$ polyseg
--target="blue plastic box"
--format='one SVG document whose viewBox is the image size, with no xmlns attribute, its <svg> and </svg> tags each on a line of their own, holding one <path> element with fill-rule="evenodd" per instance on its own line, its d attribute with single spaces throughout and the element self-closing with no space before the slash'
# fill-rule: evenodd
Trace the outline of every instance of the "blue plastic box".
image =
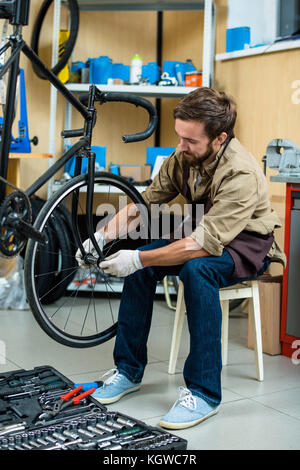
<svg viewBox="0 0 300 470">
<path fill-rule="evenodd" d="M 231 52 L 245 49 L 245 45 L 249 45 L 250 48 L 250 27 L 240 27 L 227 29 L 226 34 L 226 52 Z"/>
<path fill-rule="evenodd" d="M 106 147 L 104 146 L 92 146 L 91 149 L 96 154 L 96 158 L 95 163 L 99 165 L 99 167 L 104 168 L 106 167 Z M 75 168 L 75 162 L 76 156 L 74 155 L 65 165 L 64 171 L 73 177 L 74 176 Z M 87 173 L 88 165 L 88 158 L 84 157 L 82 160 L 81 174 Z M 70 148 L 70 146 L 67 147 Z"/>
<path fill-rule="evenodd" d="M 151 171 L 153 170 L 155 162 L 157 156 L 168 156 L 172 154 L 172 152 L 177 148 L 175 147 L 147 147 L 146 163 L 151 165 Z"/>
</svg>

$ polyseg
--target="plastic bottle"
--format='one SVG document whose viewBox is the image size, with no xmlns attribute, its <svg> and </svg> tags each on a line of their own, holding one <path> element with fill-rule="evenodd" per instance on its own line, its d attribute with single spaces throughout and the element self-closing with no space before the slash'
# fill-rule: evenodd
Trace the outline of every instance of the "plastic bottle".
<svg viewBox="0 0 300 470">
<path fill-rule="evenodd" d="M 130 74 L 130 83 L 135 84 L 133 83 L 138 83 L 142 75 L 142 68 L 143 62 L 141 57 L 137 54 L 131 59 Z"/>
</svg>

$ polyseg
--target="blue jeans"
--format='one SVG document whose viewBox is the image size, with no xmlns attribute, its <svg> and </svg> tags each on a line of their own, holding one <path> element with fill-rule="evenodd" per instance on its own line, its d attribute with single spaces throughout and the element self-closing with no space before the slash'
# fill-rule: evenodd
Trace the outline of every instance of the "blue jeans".
<svg viewBox="0 0 300 470">
<path fill-rule="evenodd" d="M 114 350 L 114 357 L 115 365 L 122 374 L 135 383 L 139 383 L 142 379 L 147 360 L 147 342 L 151 324 L 153 305 L 157 282 L 162 280 L 166 275 L 178 275 L 185 285 L 184 294 L 187 312 L 187 318 L 190 337 L 190 351 L 184 365 L 183 374 L 186 385 L 193 393 L 215 406 L 221 402 L 221 372 L 222 368 L 221 347 L 221 337 L 222 315 L 219 297 L 219 289 L 238 283 L 246 278 L 240 279 L 232 277 L 234 269 L 234 260 L 225 248 L 222 255 L 218 257 L 203 257 L 190 260 L 182 265 L 151 267 L 144 268 L 125 278 L 119 313 L 117 335 Z M 144 250 L 149 250 L 165 246 L 169 241 L 160 239 L 139 249 Z M 270 258 L 265 258 L 264 263 L 257 276 L 263 273 L 270 264 Z"/>
</svg>

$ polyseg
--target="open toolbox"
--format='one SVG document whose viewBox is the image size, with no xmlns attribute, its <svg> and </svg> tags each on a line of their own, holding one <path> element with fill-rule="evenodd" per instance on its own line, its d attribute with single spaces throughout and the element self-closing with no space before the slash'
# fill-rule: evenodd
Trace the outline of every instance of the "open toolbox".
<svg viewBox="0 0 300 470">
<path fill-rule="evenodd" d="M 51 366 L 41 366 L 28 371 L 23 369 L 0 374 L 0 450 L 107 450 L 111 451 L 120 450 L 183 450 L 187 449 L 187 441 L 159 428 L 152 427 L 138 420 L 115 411 L 110 411 L 91 396 L 92 390 L 83 391 L 82 386 L 75 387 L 74 383 Z"/>
</svg>

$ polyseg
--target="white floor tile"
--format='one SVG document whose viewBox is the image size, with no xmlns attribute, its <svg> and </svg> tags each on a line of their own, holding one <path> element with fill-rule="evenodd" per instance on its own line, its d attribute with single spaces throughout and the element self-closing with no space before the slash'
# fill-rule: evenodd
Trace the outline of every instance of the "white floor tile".
<svg viewBox="0 0 300 470">
<path fill-rule="evenodd" d="M 247 349 L 248 320 L 246 316 L 236 312 L 230 317 L 229 334 L 229 352 L 228 365 L 222 370 L 222 385 L 223 399 L 219 413 L 196 427 L 173 433 L 188 440 L 188 450 L 223 449 L 300 449 L 300 366 L 293 365 L 291 359 L 281 356 L 264 356 L 265 381 L 260 384 L 256 379 L 256 371 L 253 351 Z M 29 311 L 0 311 L 0 373 L 21 368 L 30 369 L 37 366 L 51 365 L 75 382 L 98 380 L 103 373 L 114 367 L 113 356 L 114 339 L 94 348 L 86 349 L 74 349 L 59 344 L 47 336 L 41 329 Z M 108 409 L 117 411 L 156 426 L 161 416 L 166 413 L 178 397 L 178 386 L 184 385 L 182 370 L 189 347 L 189 336 L 186 321 L 183 331 L 176 374 L 170 376 L 167 371 L 175 312 L 167 307 L 164 299 L 160 297 L 155 303 L 151 330 L 148 345 L 149 362 L 146 369 L 141 390 L 125 397 L 117 403 L 108 405 Z"/>
<path fill-rule="evenodd" d="M 262 396 L 253 398 L 253 400 L 263 404 L 266 406 L 279 411 L 289 416 L 296 418 L 300 420 L 300 387 L 295 389 L 287 390 L 280 392 L 269 393 L 269 394 Z"/>
<path fill-rule="evenodd" d="M 210 418 L 199 425 L 185 430 L 175 431 L 174 434 L 188 440 L 188 450 L 276 450 L 300 450 L 300 444 L 299 440 L 300 430 L 300 421 L 285 415 L 247 399 L 243 399 L 222 405 L 218 414 Z M 150 425 L 155 425 L 155 419 L 149 419 L 145 421 Z"/>
</svg>

